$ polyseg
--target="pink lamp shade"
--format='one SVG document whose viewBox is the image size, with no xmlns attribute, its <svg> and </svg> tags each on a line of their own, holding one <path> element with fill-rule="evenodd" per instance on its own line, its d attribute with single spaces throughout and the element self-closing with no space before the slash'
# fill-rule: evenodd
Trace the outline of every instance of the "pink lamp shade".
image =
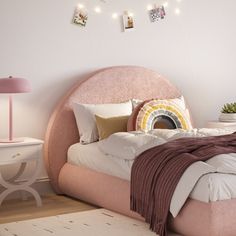
<svg viewBox="0 0 236 236">
<path fill-rule="evenodd" d="M 16 78 L 11 77 L 7 78 L 4 78 L 0 79 L 0 93 L 26 93 L 31 91 L 31 86 L 28 80 L 21 78 Z"/>
<path fill-rule="evenodd" d="M 10 76 L 9 78 L 4 78 L 0 79 L 0 93 L 8 93 L 9 95 L 9 135 L 8 139 L 0 140 L 0 143 L 5 143 L 5 142 L 9 143 L 14 142 L 21 142 L 24 140 L 20 139 L 14 139 L 13 136 L 13 107 L 12 102 L 13 104 L 12 97 L 11 93 L 26 93 L 31 91 L 31 86 L 28 80 L 20 78 L 14 78 Z"/>
</svg>

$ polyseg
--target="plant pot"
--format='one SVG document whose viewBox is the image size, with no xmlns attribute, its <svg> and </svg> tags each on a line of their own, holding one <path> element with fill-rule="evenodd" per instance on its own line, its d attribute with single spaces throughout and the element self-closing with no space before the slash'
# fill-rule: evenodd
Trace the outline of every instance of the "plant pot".
<svg viewBox="0 0 236 236">
<path fill-rule="evenodd" d="M 221 113 L 219 117 L 219 121 L 226 122 L 236 122 L 236 113 Z"/>
</svg>

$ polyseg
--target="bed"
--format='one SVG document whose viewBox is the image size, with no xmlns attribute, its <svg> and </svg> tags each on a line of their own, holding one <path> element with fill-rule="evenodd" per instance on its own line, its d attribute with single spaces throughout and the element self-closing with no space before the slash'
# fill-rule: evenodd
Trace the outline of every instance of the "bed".
<svg viewBox="0 0 236 236">
<path fill-rule="evenodd" d="M 143 220 L 139 215 L 129 210 L 130 208 L 130 185 L 129 181 L 111 175 L 98 172 L 86 167 L 74 165 L 67 162 L 67 153 L 68 149 L 71 145 L 79 142 L 79 135 L 74 115 L 72 109 L 73 102 L 97 104 L 122 102 L 134 98 L 145 100 L 156 98 L 166 99 L 179 97 L 181 94 L 179 90 L 166 79 L 162 76 L 155 72 L 145 68 L 133 66 L 122 66 L 120 67 L 113 67 L 100 70 L 85 80 L 75 85 L 59 103 L 52 115 L 48 124 L 45 140 L 44 158 L 51 184 L 56 193 L 61 194 L 65 194 L 82 200 L 138 219 Z M 236 214 L 234 208 L 236 205 L 236 200 L 228 200 L 206 203 L 200 201 L 189 199 L 185 204 L 181 211 L 175 219 L 170 217 L 169 222 L 170 228 L 181 235 L 196 236 L 231 236 L 236 235 L 236 228 L 234 225 Z"/>
</svg>

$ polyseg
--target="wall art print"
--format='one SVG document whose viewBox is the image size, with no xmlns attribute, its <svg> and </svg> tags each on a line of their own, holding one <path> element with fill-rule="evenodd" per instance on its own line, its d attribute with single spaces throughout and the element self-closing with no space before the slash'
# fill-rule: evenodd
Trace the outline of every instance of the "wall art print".
<svg viewBox="0 0 236 236">
<path fill-rule="evenodd" d="M 124 31 L 129 31 L 134 30 L 134 19 L 133 15 L 126 12 L 123 14 L 123 19 Z"/>
<path fill-rule="evenodd" d="M 78 8 L 76 8 L 74 14 L 72 23 L 78 25 L 85 27 L 88 19 L 88 14 L 86 10 Z"/>
<path fill-rule="evenodd" d="M 160 6 L 156 7 L 150 10 L 149 13 L 150 21 L 152 22 L 156 22 L 161 19 L 164 19 L 166 14 L 164 7 L 165 6 Z"/>
</svg>

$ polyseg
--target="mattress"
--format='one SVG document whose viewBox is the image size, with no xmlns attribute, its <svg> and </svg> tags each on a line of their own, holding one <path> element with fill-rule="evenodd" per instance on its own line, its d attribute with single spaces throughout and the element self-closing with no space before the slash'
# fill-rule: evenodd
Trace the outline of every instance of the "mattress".
<svg viewBox="0 0 236 236">
<path fill-rule="evenodd" d="M 126 180 L 130 180 L 131 169 L 133 162 L 132 160 L 126 160 L 114 157 L 114 156 L 104 154 L 98 147 L 98 142 L 85 145 L 78 143 L 71 146 L 68 151 L 68 163 L 75 165 L 81 166 L 81 165 L 94 170 L 100 172 L 118 177 Z M 189 197 L 193 199 L 206 202 L 231 199 L 236 197 L 236 175 L 232 174 L 211 173 L 203 176 L 199 179 Z"/>
</svg>

